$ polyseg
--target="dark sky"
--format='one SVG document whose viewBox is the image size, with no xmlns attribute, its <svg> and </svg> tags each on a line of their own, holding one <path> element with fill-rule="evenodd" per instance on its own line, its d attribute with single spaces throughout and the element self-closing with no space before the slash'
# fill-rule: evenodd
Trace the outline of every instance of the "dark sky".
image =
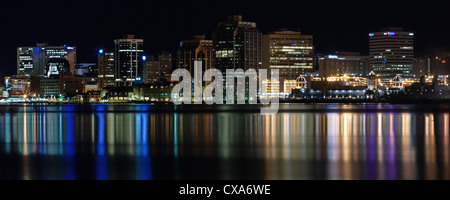
<svg viewBox="0 0 450 200">
<path fill-rule="evenodd" d="M 69 1 L 63 0 L 0 0 L 0 36 L 2 40 L 0 48 L 0 76 L 10 75 L 16 72 L 16 47 L 33 45 L 38 42 L 45 42 L 56 45 L 64 44 L 77 46 L 78 62 L 96 62 L 96 50 L 113 45 L 114 38 L 119 38 L 125 34 L 132 33 L 145 40 L 145 47 L 148 54 L 156 54 L 163 50 L 175 52 L 181 40 L 190 39 L 195 34 L 205 34 L 210 39 L 218 21 L 226 20 L 228 15 L 242 14 L 245 21 L 255 21 L 262 32 L 266 33 L 282 28 L 295 30 L 300 29 L 303 34 L 314 34 L 315 44 L 319 53 L 331 53 L 337 50 L 368 52 L 368 32 L 376 31 L 379 27 L 392 26 L 404 26 L 407 30 L 416 32 L 416 53 L 429 53 L 435 51 L 450 51 L 450 17 L 449 8 L 445 1 L 396 1 L 392 0 L 384 1 L 375 0 L 367 1 L 338 1 L 270 0 L 266 1 L 260 0 L 203 0 L 199 1 L 183 0 L 88 0 Z"/>
</svg>

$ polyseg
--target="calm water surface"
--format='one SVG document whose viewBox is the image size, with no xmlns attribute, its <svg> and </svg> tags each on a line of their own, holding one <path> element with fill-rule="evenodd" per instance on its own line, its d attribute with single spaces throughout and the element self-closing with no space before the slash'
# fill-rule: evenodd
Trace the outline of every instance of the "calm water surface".
<svg viewBox="0 0 450 200">
<path fill-rule="evenodd" d="M 169 105 L 22 105 L 0 106 L 0 179 L 120 179 L 225 179 L 310 180 L 345 179 L 368 180 L 387 179 L 450 179 L 450 140 L 449 135 L 450 105 L 388 105 L 368 104 L 354 105 L 332 104 L 283 104 L 278 115 L 262 117 L 257 106 L 185 106 L 177 107 Z"/>
</svg>

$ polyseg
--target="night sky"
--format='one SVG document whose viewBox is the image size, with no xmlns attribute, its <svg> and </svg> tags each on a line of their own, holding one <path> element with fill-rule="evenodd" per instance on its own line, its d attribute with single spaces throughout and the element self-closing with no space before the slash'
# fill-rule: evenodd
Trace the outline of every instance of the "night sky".
<svg viewBox="0 0 450 200">
<path fill-rule="evenodd" d="M 200 1 L 162 0 L 158 1 L 148 0 L 80 0 L 76 1 L 54 0 L 0 0 L 0 36 L 2 40 L 0 48 L 0 77 L 16 73 L 16 47 L 21 46 L 32 46 L 39 42 L 47 42 L 53 45 L 65 44 L 77 46 L 78 62 L 96 62 L 96 54 L 99 49 L 111 47 L 114 39 L 119 38 L 125 34 L 131 33 L 144 40 L 147 54 L 156 54 L 161 51 L 175 52 L 181 40 L 191 39 L 194 34 L 205 34 L 209 40 L 218 22 L 226 20 L 228 15 L 242 14 L 244 21 L 254 21 L 262 32 L 266 33 L 283 28 L 294 30 L 300 29 L 302 33 L 314 35 L 314 40 L 318 53 L 331 53 L 337 50 L 368 52 L 368 33 L 387 26 L 404 26 L 406 31 L 415 31 L 416 53 L 450 52 L 450 18 L 449 7 L 442 1 L 335 1 L 271 0 L 267 1 L 243 0 L 204 0 Z"/>
</svg>

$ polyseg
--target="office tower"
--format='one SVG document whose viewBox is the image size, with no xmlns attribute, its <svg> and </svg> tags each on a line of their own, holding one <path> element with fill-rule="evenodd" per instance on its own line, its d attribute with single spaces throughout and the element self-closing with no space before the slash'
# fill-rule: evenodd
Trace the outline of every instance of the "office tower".
<svg viewBox="0 0 450 200">
<path fill-rule="evenodd" d="M 58 67 L 55 66 L 55 62 L 58 63 L 66 63 L 67 60 L 68 68 L 67 72 L 73 73 L 75 68 L 76 60 L 76 47 L 62 46 L 47 46 L 47 44 L 38 44 L 34 47 L 17 47 L 17 75 L 31 75 L 35 76 L 44 75 L 49 75 L 48 69 L 56 70 Z M 49 65 L 50 61 L 54 62 L 50 67 Z M 51 72 L 55 74 L 55 71 Z"/>
<path fill-rule="evenodd" d="M 398 75 L 404 78 L 413 77 L 414 51 L 414 33 L 405 31 L 399 27 L 392 27 L 390 28 L 382 28 L 379 32 L 369 33 L 370 67 L 378 76 L 384 79 L 391 79 Z"/>
<path fill-rule="evenodd" d="M 114 54 L 115 58 L 115 76 L 116 86 L 131 86 L 136 82 L 140 82 L 143 76 L 144 70 L 143 56 L 144 50 L 143 39 L 135 39 L 134 35 L 127 35 L 122 39 L 118 39 L 114 40 L 115 46 L 115 50 Z"/>
<path fill-rule="evenodd" d="M 314 71 L 314 54 L 313 35 L 303 35 L 299 32 L 286 30 L 282 30 L 263 35 L 263 69 L 279 69 L 279 76 L 280 80 L 295 80 L 299 75 Z"/>
<path fill-rule="evenodd" d="M 430 58 L 430 71 L 431 75 L 436 76 L 445 76 L 450 75 L 450 68 L 448 60 L 446 57 L 447 56 L 438 56 Z"/>
<path fill-rule="evenodd" d="M 206 40 L 204 35 L 195 35 L 192 40 L 185 40 L 180 43 L 180 47 L 177 52 L 177 68 L 181 68 L 189 70 L 193 75 L 194 71 L 194 61 L 202 61 L 203 72 L 213 67 L 213 44 L 212 40 Z"/>
<path fill-rule="evenodd" d="M 213 32 L 213 51 L 214 67 L 225 73 L 226 69 L 260 69 L 262 66 L 262 35 L 256 26 L 256 23 L 242 21 L 242 16 L 238 15 L 228 17 L 228 21 L 223 22 L 219 22 L 217 29 Z"/>
<path fill-rule="evenodd" d="M 156 60 L 154 56 L 150 56 L 146 61 L 146 68 L 145 73 L 146 71 L 145 82 L 148 83 L 156 83 L 161 76 L 161 62 L 157 60 Z"/>
<path fill-rule="evenodd" d="M 172 62 L 173 64 L 172 54 L 164 51 L 159 54 L 158 55 L 158 60 L 160 63 L 160 74 L 161 76 L 170 75 L 172 72 Z"/>
<path fill-rule="evenodd" d="M 424 76 L 430 76 L 431 74 L 431 59 L 428 57 L 417 57 L 419 58 L 414 58 L 413 72 L 414 76 L 418 78 Z"/>
<path fill-rule="evenodd" d="M 35 67 L 34 60 L 34 51 L 33 47 L 18 47 L 17 50 L 17 74 L 20 75 L 29 75 L 33 74 L 34 68 Z"/>
<path fill-rule="evenodd" d="M 370 73 L 369 62 L 369 56 L 364 56 L 357 52 L 337 52 L 336 54 L 330 55 L 319 55 L 319 73 L 321 77 L 325 77 L 341 75 L 345 74 L 351 76 L 366 77 Z"/>
<path fill-rule="evenodd" d="M 115 86 L 115 66 L 114 53 L 112 52 L 108 52 L 101 49 L 98 54 L 98 64 L 97 62 L 98 68 L 98 88 L 113 87 Z"/>
</svg>

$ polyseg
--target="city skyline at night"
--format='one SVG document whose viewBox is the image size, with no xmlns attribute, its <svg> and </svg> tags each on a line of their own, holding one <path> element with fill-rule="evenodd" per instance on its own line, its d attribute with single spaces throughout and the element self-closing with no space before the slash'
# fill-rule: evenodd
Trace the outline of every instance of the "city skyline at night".
<svg viewBox="0 0 450 200">
<path fill-rule="evenodd" d="M 187 2 L 173 1 L 162 3 L 155 2 L 151 3 L 133 0 L 124 6 L 117 1 L 80 1 L 75 4 L 63 1 L 40 1 L 39 5 L 32 1 L 22 0 L 14 2 L 4 1 L 0 7 L 2 16 L 13 20 L 2 24 L 8 31 L 0 33 L 3 38 L 12 38 L 5 42 L 0 50 L 0 67 L 4 68 L 0 76 L 6 76 L 14 73 L 13 65 L 15 61 L 11 59 L 15 54 L 10 50 L 19 46 L 27 46 L 42 42 L 57 45 L 68 45 L 77 46 L 79 62 L 87 63 L 96 61 L 98 49 L 112 48 L 111 41 L 127 34 L 135 34 L 137 38 L 141 38 L 146 41 L 145 52 L 150 55 L 156 55 L 163 50 L 175 55 L 181 41 L 192 38 L 192 35 L 204 34 L 210 40 L 218 22 L 223 21 L 230 15 L 241 14 L 246 21 L 255 21 L 263 35 L 284 28 L 295 31 L 300 30 L 304 34 L 313 35 L 317 53 L 332 54 L 336 51 L 348 51 L 369 54 L 367 33 L 374 32 L 383 27 L 400 26 L 415 33 L 415 53 L 419 55 L 430 54 L 444 54 L 449 51 L 450 42 L 446 39 L 445 34 L 447 27 L 443 26 L 446 12 L 440 12 L 441 7 L 425 3 L 420 6 L 412 6 L 405 10 L 402 2 L 393 2 L 385 7 L 375 4 L 368 6 L 362 5 L 355 1 L 331 2 L 321 5 L 310 2 L 301 2 L 312 9 L 305 9 L 303 14 L 294 11 L 296 2 L 277 1 L 276 7 L 251 1 L 240 2 L 240 6 L 234 6 L 237 2 L 222 3 L 206 1 Z M 132 11 L 121 10 L 121 6 L 126 7 L 133 5 L 140 5 L 132 16 L 132 23 L 120 19 L 120 15 L 114 13 L 121 11 L 127 13 Z M 159 11 L 154 13 L 138 12 L 150 6 L 157 7 Z M 51 20 L 48 10 L 60 16 Z M 179 10 L 178 14 L 163 11 Z M 91 11 L 79 14 L 78 10 L 84 10 Z M 25 17 L 33 15 L 32 19 L 25 20 Z M 282 6 L 293 3 L 294 6 Z M 33 5 L 37 9 L 30 9 Z M 255 5 L 254 9 L 249 5 Z M 429 11 L 432 6 L 433 12 Z"/>
<path fill-rule="evenodd" d="M 330 198 L 378 198 L 414 196 L 421 192 L 429 198 L 438 192 L 447 192 L 441 181 L 437 184 L 406 183 L 402 180 L 450 180 L 450 7 L 444 1 L 403 0 L 387 1 L 335 0 L 331 1 L 299 0 L 49 0 L 0 0 L 0 138 L 0 179 L 9 187 L 20 189 L 19 195 L 54 197 L 62 199 L 69 197 L 116 198 L 123 194 L 126 198 L 205 199 L 261 199 Z M 63 180 L 43 182 L 27 181 L 22 187 L 20 180 Z M 83 180 L 106 180 L 92 183 Z M 394 179 L 397 184 L 385 183 Z"/>
</svg>

